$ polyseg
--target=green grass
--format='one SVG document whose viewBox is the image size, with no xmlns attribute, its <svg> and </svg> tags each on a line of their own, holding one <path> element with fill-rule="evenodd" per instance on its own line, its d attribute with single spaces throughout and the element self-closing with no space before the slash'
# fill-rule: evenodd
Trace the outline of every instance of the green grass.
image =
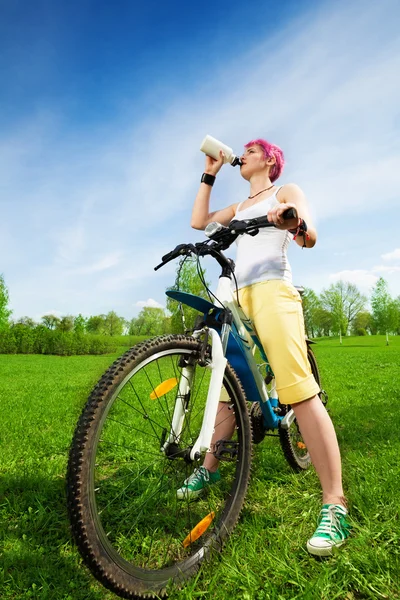
<svg viewBox="0 0 400 600">
<path fill-rule="evenodd" d="M 253 477 L 240 521 L 222 553 L 182 590 L 169 595 L 175 600 L 202 598 L 207 594 L 214 599 L 275 600 L 286 599 L 325 600 L 400 599 L 400 524 L 399 520 L 400 454 L 400 338 L 392 338 L 387 348 L 383 337 L 344 338 L 342 346 L 337 339 L 324 339 L 313 347 L 317 356 L 323 384 L 329 395 L 330 412 L 336 427 L 342 452 L 345 484 L 353 523 L 353 535 L 345 546 L 331 559 L 320 561 L 309 556 L 304 544 L 313 531 L 320 504 L 320 487 L 314 471 L 295 475 L 287 466 L 276 438 L 267 438 L 254 451 Z M 65 473 L 68 449 L 77 418 L 91 388 L 116 355 L 72 357 L 0 355 L 0 587 L 2 600 L 33 598 L 57 600 L 108 600 L 116 597 L 98 584 L 84 567 L 71 541 L 65 506 Z"/>
</svg>

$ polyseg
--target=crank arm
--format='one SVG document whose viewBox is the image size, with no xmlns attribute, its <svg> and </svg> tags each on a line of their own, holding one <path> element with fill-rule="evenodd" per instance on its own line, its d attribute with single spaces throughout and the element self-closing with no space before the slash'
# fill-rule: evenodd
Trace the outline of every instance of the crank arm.
<svg viewBox="0 0 400 600">
<path fill-rule="evenodd" d="M 293 410 L 294 409 L 291 409 L 280 422 L 280 427 L 285 430 L 288 430 L 294 421 L 295 419 L 295 414 Z"/>
</svg>

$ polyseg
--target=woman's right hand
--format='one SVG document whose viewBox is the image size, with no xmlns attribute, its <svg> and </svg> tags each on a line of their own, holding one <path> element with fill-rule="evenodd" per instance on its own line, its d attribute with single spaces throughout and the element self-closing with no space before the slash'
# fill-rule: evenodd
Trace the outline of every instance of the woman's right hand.
<svg viewBox="0 0 400 600">
<path fill-rule="evenodd" d="M 204 172 L 214 176 L 216 176 L 219 171 L 224 163 L 224 156 L 225 156 L 222 150 L 220 150 L 219 155 L 219 159 L 217 160 L 207 155 L 206 154 L 205 170 Z"/>
</svg>

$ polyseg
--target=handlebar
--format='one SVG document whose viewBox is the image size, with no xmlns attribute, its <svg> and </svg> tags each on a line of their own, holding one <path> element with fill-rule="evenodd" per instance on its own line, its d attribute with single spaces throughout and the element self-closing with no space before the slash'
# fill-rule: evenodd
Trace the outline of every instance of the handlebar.
<svg viewBox="0 0 400 600">
<path fill-rule="evenodd" d="M 180 244 L 173 250 L 162 257 L 162 262 L 153 269 L 157 270 L 169 262 L 180 256 L 194 254 L 201 256 L 212 255 L 224 267 L 228 260 L 222 253 L 222 250 L 226 250 L 236 239 L 240 235 L 245 233 L 253 236 L 257 234 L 261 228 L 272 227 L 275 225 L 268 220 L 267 216 L 257 217 L 257 218 L 241 220 L 232 220 L 227 227 L 215 222 L 208 225 L 206 229 L 206 235 L 208 235 L 208 240 L 194 244 Z M 297 217 L 297 213 L 294 208 L 290 208 L 283 213 L 284 220 L 289 220 Z"/>
</svg>

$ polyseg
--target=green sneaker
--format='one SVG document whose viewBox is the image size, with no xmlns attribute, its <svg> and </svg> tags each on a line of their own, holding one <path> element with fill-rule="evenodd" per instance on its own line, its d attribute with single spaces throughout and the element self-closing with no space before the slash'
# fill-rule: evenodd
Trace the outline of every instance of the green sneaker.
<svg viewBox="0 0 400 600">
<path fill-rule="evenodd" d="M 345 541 L 350 534 L 350 526 L 346 519 L 347 513 L 346 509 L 342 505 L 332 504 L 324 504 L 320 513 L 318 526 L 312 537 L 307 541 L 307 549 L 309 553 L 318 556 L 331 556 L 333 547 L 340 547 Z"/>
<path fill-rule="evenodd" d="M 184 481 L 183 486 L 177 490 L 177 498 L 181 500 L 186 498 L 190 501 L 196 498 L 203 493 L 206 488 L 213 484 L 217 483 L 221 478 L 219 470 L 212 472 L 208 471 L 204 466 L 201 466 L 195 470 L 190 477 Z"/>
</svg>

